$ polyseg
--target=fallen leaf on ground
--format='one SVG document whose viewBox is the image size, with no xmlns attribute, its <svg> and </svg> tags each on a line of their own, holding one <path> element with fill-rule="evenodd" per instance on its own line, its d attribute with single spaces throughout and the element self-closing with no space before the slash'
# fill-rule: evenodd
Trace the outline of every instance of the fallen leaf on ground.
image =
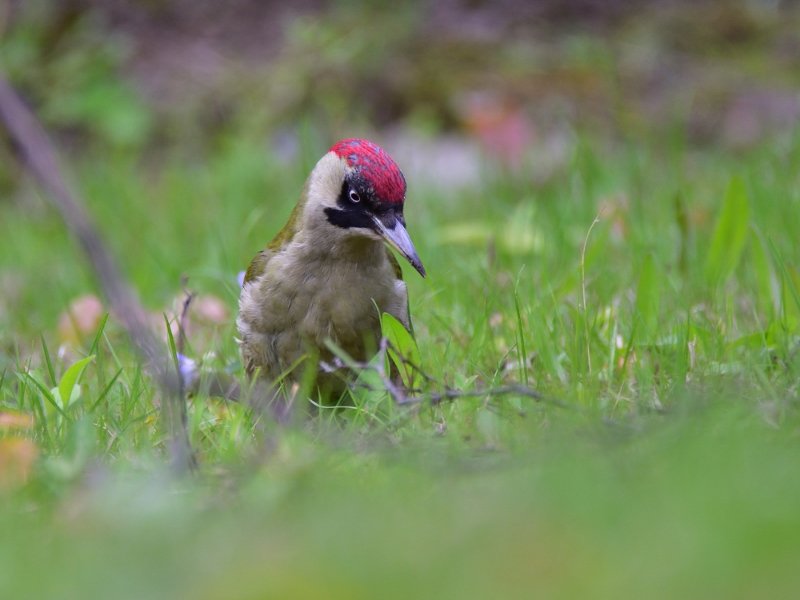
<svg viewBox="0 0 800 600">
<path fill-rule="evenodd" d="M 67 310 L 60 315 L 58 323 L 58 333 L 60 342 L 67 342 L 80 343 L 83 337 L 95 334 L 106 311 L 98 297 L 91 294 L 75 298 L 70 304 Z"/>
<path fill-rule="evenodd" d="M 27 429 L 33 426 L 33 419 L 31 415 L 13 412 L 0 412 L 0 430 L 21 429 Z"/>
<path fill-rule="evenodd" d="M 223 324 L 229 321 L 229 314 L 227 305 L 220 299 L 211 295 L 206 295 L 195 298 L 191 306 L 191 316 L 195 318 L 198 322 L 206 324 Z"/>
<path fill-rule="evenodd" d="M 30 440 L 23 438 L 0 439 L 0 488 L 10 488 L 23 484 L 28 478 L 39 454 L 37 446 Z"/>
</svg>

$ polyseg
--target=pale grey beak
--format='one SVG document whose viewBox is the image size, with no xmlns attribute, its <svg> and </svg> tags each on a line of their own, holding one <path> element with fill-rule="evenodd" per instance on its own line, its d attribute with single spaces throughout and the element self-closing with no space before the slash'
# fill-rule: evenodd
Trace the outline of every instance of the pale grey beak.
<svg viewBox="0 0 800 600">
<path fill-rule="evenodd" d="M 399 219 L 394 219 L 394 225 L 390 228 L 377 217 L 372 217 L 380 233 L 389 245 L 399 252 L 420 274 L 425 279 L 426 273 L 424 268 L 413 244 L 404 226 Z"/>
</svg>

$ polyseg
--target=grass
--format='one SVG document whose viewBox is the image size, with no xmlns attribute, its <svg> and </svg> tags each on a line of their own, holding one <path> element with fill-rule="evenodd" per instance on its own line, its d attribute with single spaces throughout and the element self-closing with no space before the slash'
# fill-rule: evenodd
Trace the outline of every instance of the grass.
<svg viewBox="0 0 800 600">
<path fill-rule="evenodd" d="M 329 412 L 287 429 L 256 422 L 242 407 L 199 396 L 189 406 L 189 431 L 201 465 L 197 477 L 175 479 L 167 469 L 158 394 L 138 366 L 113 316 L 68 348 L 57 333 L 57 318 L 76 295 L 96 290 L 82 258 L 53 213 L 27 188 L 18 202 L 0 198 L 0 307 L 0 407 L 24 423 L 0 427 L 0 596 L 5 598 L 518 597 L 779 598 L 796 596 L 800 553 L 797 328 L 800 323 L 798 257 L 800 137 L 793 132 L 741 155 L 641 139 L 613 145 L 578 135 L 570 164 L 544 184 L 488 166 L 481 186 L 455 193 L 410 183 L 406 220 L 429 275 L 425 281 L 406 268 L 415 330 L 425 370 L 456 389 L 525 382 L 559 403 L 513 397 L 460 399 L 447 405 L 400 408 L 379 397 L 335 416 Z M 72 158 L 70 166 L 115 254 L 161 328 L 186 273 L 190 288 L 220 297 L 234 315 L 238 293 L 235 275 L 285 222 L 305 175 L 242 137 L 201 160 L 167 153 L 155 160 L 91 153 Z M 218 326 L 198 324 L 189 339 L 189 354 L 216 368 L 237 369 L 233 317 Z M 66 378 L 70 364 L 92 355 L 73 398 L 65 407 Z M 17 441 L 32 443 L 38 458 L 28 473 Z M 298 164 L 310 165 L 326 149 L 308 143 Z"/>
</svg>

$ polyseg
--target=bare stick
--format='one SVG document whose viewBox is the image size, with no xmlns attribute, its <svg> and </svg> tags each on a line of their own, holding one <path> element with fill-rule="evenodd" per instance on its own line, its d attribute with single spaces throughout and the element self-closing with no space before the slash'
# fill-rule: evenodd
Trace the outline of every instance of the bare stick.
<svg viewBox="0 0 800 600">
<path fill-rule="evenodd" d="M 406 390 L 396 385 L 387 374 L 385 368 L 385 355 L 390 348 L 401 357 L 404 363 L 411 365 L 429 383 L 439 383 L 434 378 L 424 372 L 410 361 L 406 360 L 391 344 L 387 338 L 381 338 L 376 360 L 372 363 L 352 361 L 348 364 L 338 357 L 334 357 L 331 365 L 324 362 L 320 363 L 323 370 L 329 373 L 351 372 L 355 369 L 366 370 L 372 370 L 378 374 L 383 387 L 379 388 L 360 381 L 353 382 L 344 375 L 340 376 L 352 390 L 359 388 L 374 392 L 384 391 L 388 393 L 397 405 L 410 405 L 429 402 L 433 405 L 466 397 L 485 397 L 516 394 L 564 408 L 571 407 L 567 403 L 545 396 L 539 392 L 523 385 L 515 385 L 469 391 L 457 390 L 445 387 L 444 391 L 425 393 L 420 390 Z M 419 393 L 411 396 L 408 392 Z"/>
<path fill-rule="evenodd" d="M 437 392 L 431 393 L 426 396 L 408 398 L 403 404 L 417 403 L 427 400 L 434 405 L 438 404 L 446 400 L 452 400 L 465 397 L 485 397 L 515 394 L 532 398 L 537 401 L 543 400 L 543 396 L 538 392 L 525 386 L 518 385 L 516 386 L 504 386 L 479 390 L 466 391 L 447 388 L 444 392 Z"/>
<path fill-rule="evenodd" d="M 398 404 L 404 404 L 407 399 L 405 391 L 397 386 L 391 379 L 385 370 L 386 356 L 390 343 L 388 338 L 382 337 L 379 343 L 379 349 L 373 364 L 351 360 L 347 363 L 335 355 L 331 364 L 321 361 L 320 366 L 323 371 L 337 375 L 353 390 L 355 386 L 346 373 L 358 370 L 371 370 L 377 373 L 383 386 L 382 390 L 374 390 L 371 386 L 363 385 L 356 386 L 367 388 L 371 391 L 387 391 Z"/>
<path fill-rule="evenodd" d="M 196 292 L 190 292 L 186 287 L 186 277 L 184 276 L 181 281 L 181 286 L 185 295 L 178 322 L 179 329 L 178 331 L 177 350 L 181 355 L 185 355 L 186 325 L 190 306 L 196 295 Z"/>
<path fill-rule="evenodd" d="M 186 296 L 181 311 L 178 321 L 178 330 L 177 351 L 179 355 L 178 377 L 179 381 L 179 386 L 178 395 L 181 401 L 175 404 L 179 412 L 178 418 L 180 419 L 181 429 L 188 441 L 188 420 L 187 409 L 185 400 L 186 396 L 186 386 L 184 377 L 180 367 L 180 361 L 185 355 L 186 331 L 186 326 L 191 303 L 196 294 L 187 290 L 186 285 L 187 279 L 185 275 L 181 279 L 181 287 Z M 192 454 L 192 467 L 196 466 L 196 462 Z"/>
<path fill-rule="evenodd" d="M 582 247 L 581 256 L 581 277 L 582 295 L 585 329 L 587 348 L 587 354 L 588 370 L 590 377 L 592 371 L 590 343 L 588 324 L 588 313 L 586 299 L 585 270 L 585 254 L 588 240 L 594 226 L 598 223 L 603 211 L 602 208 L 588 230 Z"/>
<path fill-rule="evenodd" d="M 180 375 L 172 369 L 166 353 L 148 327 L 145 312 L 121 276 L 113 258 L 97 232 L 81 202 L 68 188 L 61 174 L 55 149 L 41 125 L 0 72 L 0 117 L 28 168 L 40 184 L 72 234 L 83 248 L 112 307 L 137 348 L 145 364 L 163 391 L 169 416 L 170 452 L 173 466 L 182 471 L 193 466 L 194 460 L 186 429 L 180 418 L 182 406 L 185 413 L 184 397 L 180 394 Z"/>
</svg>

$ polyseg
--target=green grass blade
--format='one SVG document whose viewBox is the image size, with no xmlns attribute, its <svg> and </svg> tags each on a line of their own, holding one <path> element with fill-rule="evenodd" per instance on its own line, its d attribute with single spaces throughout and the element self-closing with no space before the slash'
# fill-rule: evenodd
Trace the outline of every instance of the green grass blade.
<svg viewBox="0 0 800 600">
<path fill-rule="evenodd" d="M 357 361 L 352 358 L 346 351 L 330 339 L 326 339 L 325 342 L 326 347 L 348 367 L 355 372 L 360 372 L 361 369 Z"/>
<path fill-rule="evenodd" d="M 110 391 L 122 372 L 122 369 L 119 369 L 112 379 L 104 389 L 98 398 L 88 411 L 91 415 L 94 411 Z"/>
<path fill-rule="evenodd" d="M 419 367 L 421 362 L 421 357 L 417 344 L 410 333 L 399 320 L 387 313 L 383 313 L 381 319 L 383 335 L 388 338 L 391 345 L 388 351 L 389 357 L 396 366 L 407 388 L 417 388 L 420 377 L 414 366 Z"/>
<path fill-rule="evenodd" d="M 722 209 L 717 222 L 708 253 L 706 263 L 706 275 L 707 281 L 711 286 L 724 285 L 733 273 L 738 265 L 749 231 L 750 209 L 744 182 L 740 177 L 734 176 L 729 184 Z"/>
<path fill-rule="evenodd" d="M 51 359 L 47 344 L 46 344 L 43 333 L 40 336 L 44 355 L 49 375 L 51 379 L 51 385 L 53 386 L 57 385 L 57 381 Z"/>
<path fill-rule="evenodd" d="M 109 314 L 110 313 L 105 313 L 100 324 L 92 345 L 89 352 L 89 355 L 96 355 L 98 350 L 99 343 L 104 331 Z"/>
<path fill-rule="evenodd" d="M 297 359 L 295 361 L 290 367 L 285 370 L 276 378 L 271 382 L 272 388 L 277 389 L 287 377 L 291 374 L 310 357 L 308 354 L 303 354 Z"/>
<path fill-rule="evenodd" d="M 688 208 L 681 192 L 675 194 L 674 199 L 674 206 L 675 220 L 680 233 L 680 249 L 678 263 L 681 273 L 686 274 L 688 269 L 690 258 L 693 254 L 692 247 L 692 232 L 690 224 L 690 217 Z"/>
<path fill-rule="evenodd" d="M 29 364 L 24 369 L 20 367 L 20 359 L 17 353 L 16 360 L 16 369 L 15 373 L 20 382 L 17 395 L 17 403 L 19 408 L 23 409 L 26 394 L 28 390 L 27 377 L 23 375 L 28 370 Z M 33 401 L 31 401 L 31 402 L 33 406 Z"/>
<path fill-rule="evenodd" d="M 103 337 L 106 343 L 106 345 L 114 361 L 116 367 L 122 370 L 123 366 L 113 346 L 104 331 Z M 131 381 L 126 371 L 123 370 L 121 376 L 124 383 L 129 387 L 131 387 Z"/>
<path fill-rule="evenodd" d="M 176 371 L 180 375 L 180 366 L 175 341 L 171 329 L 169 320 L 165 312 L 163 315 L 165 322 L 168 339 L 170 350 L 174 363 Z"/>
<path fill-rule="evenodd" d="M 32 412 L 38 415 L 41 425 L 41 429 L 43 433 L 47 447 L 52 449 L 53 445 L 48 425 L 48 420 L 43 405 L 36 395 L 32 393 L 30 395 Z M 29 370 L 23 372 L 17 371 L 16 374 L 20 382 L 18 401 L 18 408 L 24 409 L 24 397 L 28 390 L 28 382 L 31 378 Z"/>
<path fill-rule="evenodd" d="M 780 306 L 783 319 L 786 327 L 790 330 L 794 330 L 800 323 L 800 297 L 792 276 L 790 273 L 787 263 L 783 260 L 772 239 L 767 238 L 767 242 L 774 260 L 780 271 L 781 275 L 781 283 Z M 794 278 L 798 280 L 796 285 L 800 286 L 800 279 Z"/>
<path fill-rule="evenodd" d="M 520 381 L 527 386 L 529 383 L 528 379 L 527 358 L 527 354 L 524 331 L 519 302 L 518 291 L 519 276 L 514 287 L 514 302 L 517 324 L 517 336 L 519 344 L 519 359 Z M 587 344 L 590 342 L 587 339 Z"/>
<path fill-rule="evenodd" d="M 787 276 L 787 287 L 794 301 L 794 306 L 800 316 L 800 274 L 794 266 L 786 262 L 784 266 Z"/>
<path fill-rule="evenodd" d="M 768 250 L 762 235 L 756 225 L 752 223 L 751 228 L 753 232 L 753 242 L 751 246 L 752 256 L 758 284 L 759 298 L 763 307 L 767 309 L 769 313 L 774 313 L 774 311 L 779 304 L 780 300 L 777 296 L 776 276 L 768 255 Z"/>
<path fill-rule="evenodd" d="M 34 384 L 41 392 L 47 401 L 68 421 L 70 421 L 69 417 L 58 403 L 57 403 L 50 390 L 29 373 L 26 373 L 27 379 L 34 383 Z"/>
<path fill-rule="evenodd" d="M 660 276 L 652 253 L 648 253 L 643 263 L 638 283 L 636 299 L 636 308 L 642 323 L 641 336 L 648 341 L 652 341 L 657 333 L 661 299 Z"/>
<path fill-rule="evenodd" d="M 637 331 L 639 328 L 640 321 L 636 320 L 634 324 L 627 344 L 622 362 L 621 372 L 623 376 L 625 369 L 627 369 L 630 356 L 634 346 L 634 342 L 636 338 Z"/>
</svg>

